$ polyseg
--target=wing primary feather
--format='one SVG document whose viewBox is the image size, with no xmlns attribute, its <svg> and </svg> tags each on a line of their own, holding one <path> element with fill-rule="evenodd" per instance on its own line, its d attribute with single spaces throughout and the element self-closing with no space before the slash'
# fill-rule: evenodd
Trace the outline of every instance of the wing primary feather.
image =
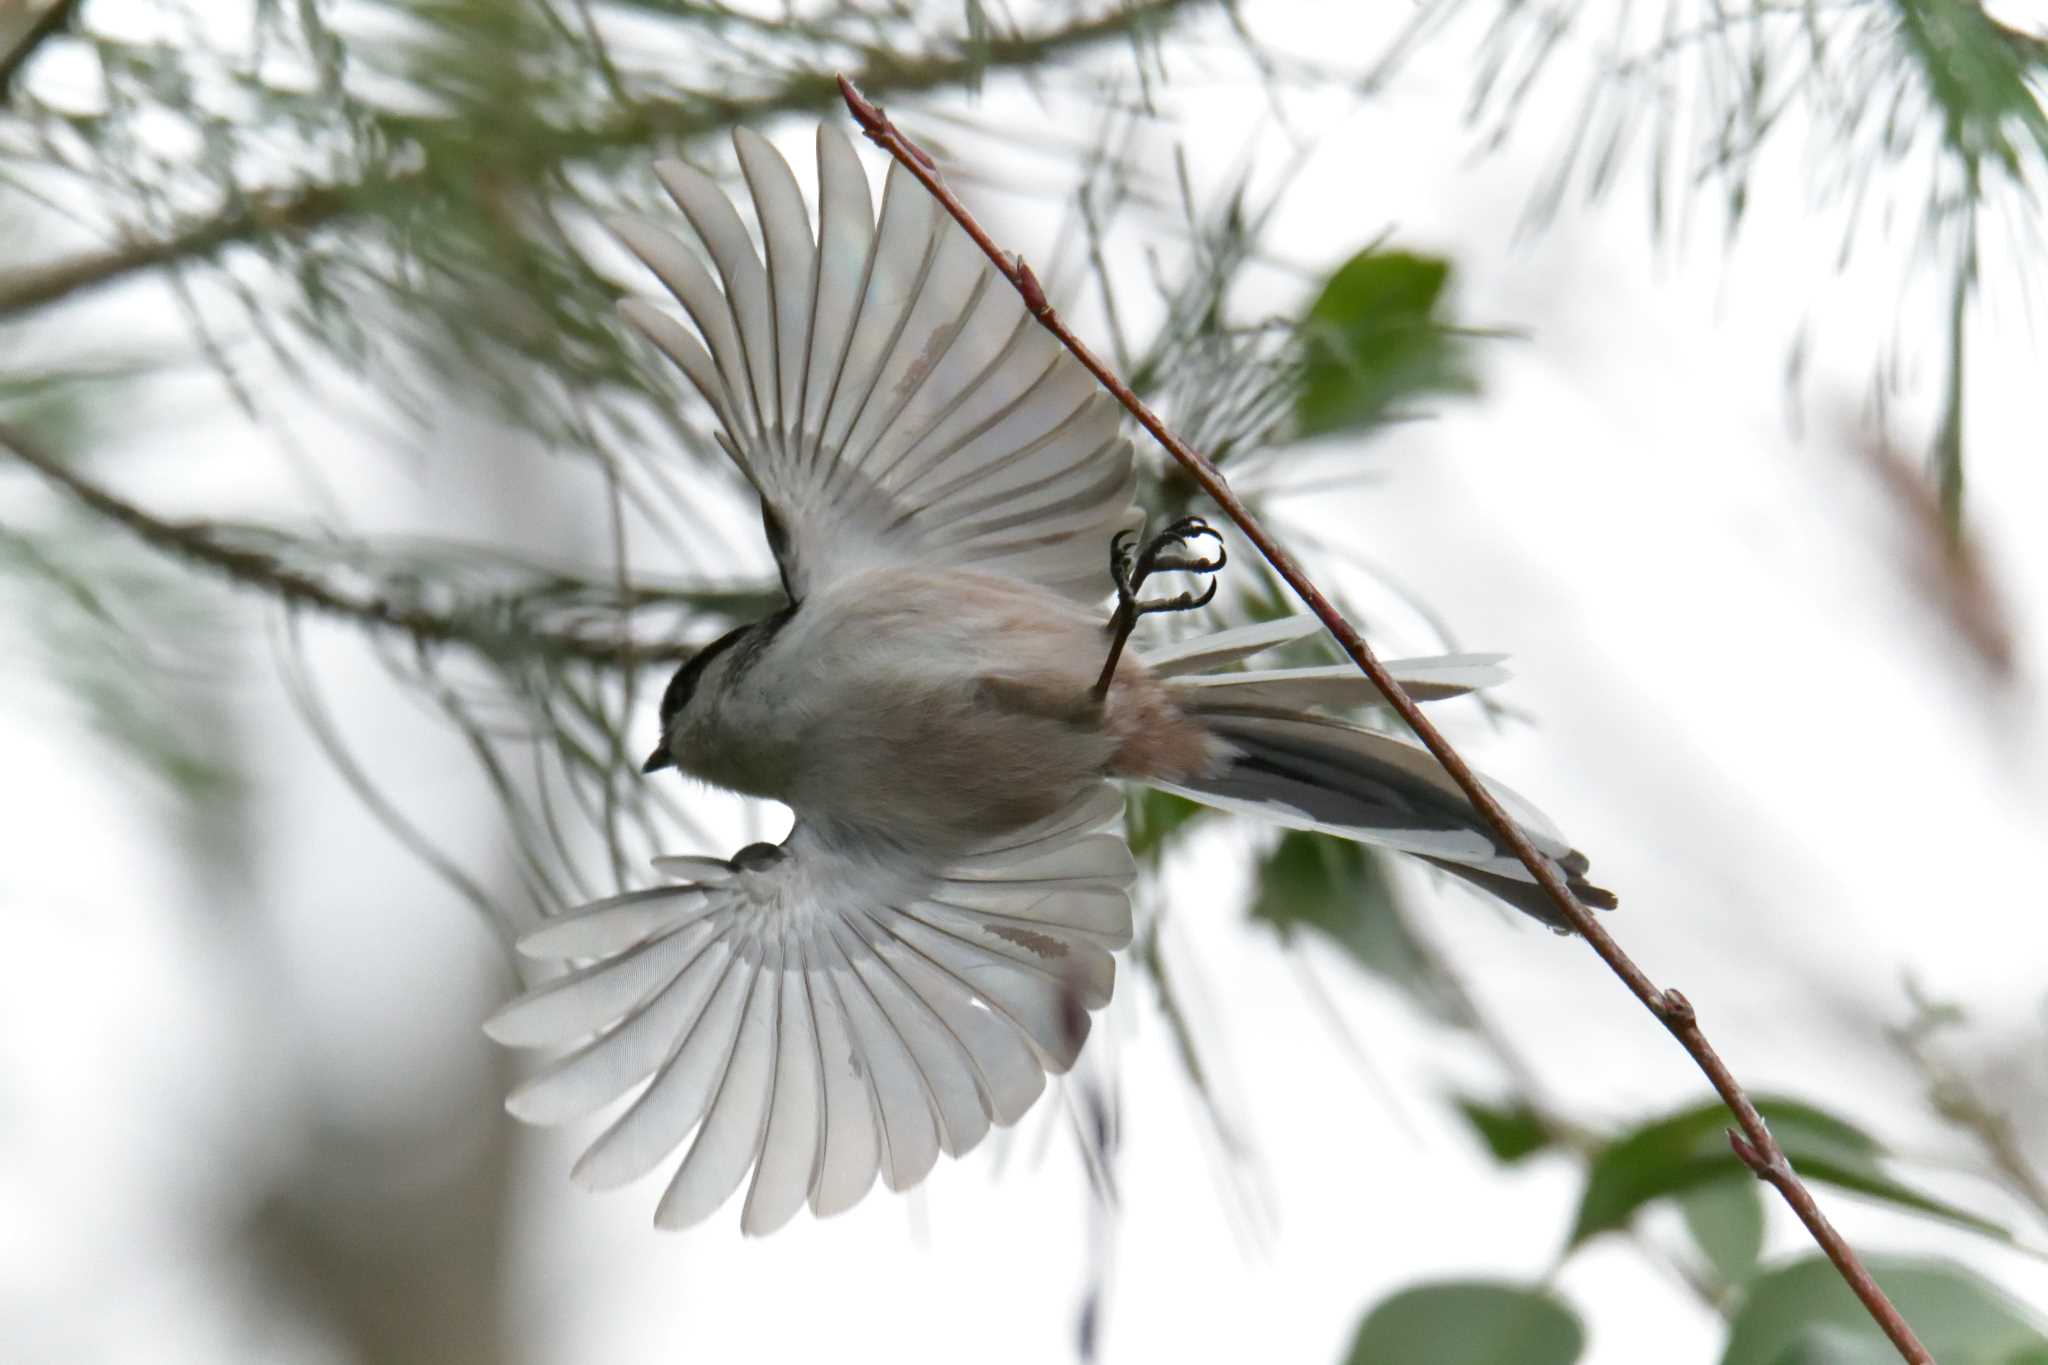
<svg viewBox="0 0 2048 1365">
<path fill-rule="evenodd" d="M 806 971 L 800 953 L 785 945 L 778 975 L 778 1016 L 775 1055 L 767 1112 L 752 1180 L 742 1215 L 743 1233 L 761 1236 L 785 1224 L 804 1204 L 814 1182 L 824 1115 L 816 1032 L 805 983 Z"/>
<path fill-rule="evenodd" d="M 897 952 L 877 954 L 928 1011 L 967 1062 L 984 1121 L 975 1140 L 986 1131 L 986 1119 L 1006 1126 L 1017 1119 L 1044 1088 L 1043 1070 L 1016 1028 L 981 993 L 925 953 L 875 910 L 867 910 L 863 916 Z"/>
<path fill-rule="evenodd" d="M 845 974 L 833 968 L 832 975 L 867 1067 L 869 1082 L 881 1123 L 885 1181 L 890 1189 L 900 1191 L 916 1183 L 933 1167 L 943 1144 L 943 1128 L 935 1091 L 918 1058 L 854 963 L 854 955 L 840 936 L 844 926 L 829 927 L 820 940 L 821 950 L 828 947 Z"/>
<path fill-rule="evenodd" d="M 1027 387 L 973 430 L 961 437 L 916 476 L 919 481 L 933 476 L 936 472 L 1008 420 L 1024 410 L 1026 405 L 1039 400 L 1049 385 L 1063 380 L 1059 352 L 1050 356 L 1046 365 Z M 990 469 L 982 461 L 969 460 L 962 462 L 961 471 L 936 490 L 921 495 L 919 501 L 926 505 L 941 501 L 964 488 L 984 485 L 989 481 Z M 1022 450 L 1004 452 L 1014 458 L 1020 458 L 1039 444 L 1034 443 Z"/>
<path fill-rule="evenodd" d="M 780 948 L 774 947 L 767 958 L 753 962 L 739 1026 L 728 1049 L 702 1123 L 690 1149 L 656 1207 L 655 1226 L 670 1229 L 690 1227 L 715 1211 L 737 1187 L 760 1150 L 776 1062 L 780 984 Z"/>
<path fill-rule="evenodd" d="M 727 306 L 736 325 L 736 336 L 750 381 L 746 389 L 758 434 L 774 430 L 769 415 L 776 396 L 772 315 L 768 295 L 765 267 L 731 201 L 703 173 L 680 161 L 666 161 L 656 165 L 655 173 L 708 250 L 722 282 Z"/>
<path fill-rule="evenodd" d="M 1325 628 L 1313 615 L 1301 614 L 1224 630 L 1144 650 L 1141 655 L 1159 677 L 1174 677 L 1228 665 L 1280 646 L 1320 635 Z"/>
<path fill-rule="evenodd" d="M 667 984 L 610 1030 L 530 1078 L 507 1097 L 507 1111 L 526 1122 L 550 1123 L 580 1116 L 607 1104 L 656 1071 L 672 1053 L 676 1039 L 683 1036 L 702 1011 L 717 983 L 712 968 L 720 964 L 705 942 Z"/>
<path fill-rule="evenodd" d="M 823 432 L 825 444 L 840 452 L 858 424 L 914 310 L 939 244 L 939 218 L 930 196 L 897 162 L 892 164 L 885 186 L 881 217 L 874 240 L 860 310 L 853 323 L 847 356 L 829 405 Z M 828 467 L 820 490 L 828 494 L 854 470 L 853 464 L 842 456 Z"/>
<path fill-rule="evenodd" d="M 977 953 L 994 955 L 1083 996 L 1089 1009 L 1099 1009 L 1109 1002 L 1109 983 L 1113 978 L 1113 959 L 1090 934 L 1063 933 L 1060 927 L 1027 917 L 969 912 L 927 898 L 897 912 Z M 1007 936 L 994 931 L 1008 929 Z"/>
<path fill-rule="evenodd" d="M 920 515 L 950 523 L 954 520 L 1028 501 L 1033 494 L 1043 492 L 1068 480 L 1090 465 L 1100 463 L 1105 467 L 1105 474 L 1088 491 L 1099 498 L 1113 496 L 1115 484 L 1134 479 L 1135 472 L 1130 458 L 1115 459 L 1113 453 L 1118 444 L 1129 446 L 1120 435 L 1114 435 L 1097 447 L 1077 452 L 1073 461 L 1020 485 L 988 493 L 955 504 L 952 499 L 973 490 L 972 482 L 961 482 L 941 495 L 923 501 L 910 515 Z"/>
<path fill-rule="evenodd" d="M 632 1104 L 585 1152 L 572 1170 L 572 1179 L 590 1189 L 614 1188 L 649 1172 L 681 1142 L 704 1114 L 714 1085 L 723 1072 L 744 1017 L 744 1003 L 753 972 L 740 968 L 740 958 L 729 939 L 718 942 L 725 954 L 719 980 L 704 1006 L 681 1036 L 651 1083 Z"/>
<path fill-rule="evenodd" d="M 681 273 L 680 260 L 692 260 L 679 242 L 667 237 L 677 256 L 658 264 L 650 244 L 641 244 L 627 236 L 632 223 L 614 223 L 612 229 L 661 279 L 705 340 L 698 342 L 676 319 L 643 299 L 620 299 L 617 310 L 649 340 L 669 355 L 728 430 L 745 431 L 739 419 L 745 375 L 732 369 L 742 363 L 731 317 L 723 317 L 723 305 L 708 308 Z M 719 298 L 719 290 L 707 273 L 704 290 Z"/>
<path fill-rule="evenodd" d="M 1035 375 L 1030 386 L 1005 405 L 1000 418 L 960 447 L 949 463 L 957 470 L 983 469 L 990 489 L 1022 482 L 1036 474 L 1045 460 L 1033 456 L 1044 447 L 1044 435 L 1070 421 L 1079 411 L 1102 423 L 1104 430 L 1090 439 L 1091 444 L 1113 433 L 1120 410 L 1095 384 L 1091 376 L 1067 359 L 1063 352 L 1053 352 L 1049 371 Z"/>
<path fill-rule="evenodd" d="M 1088 1013 L 1080 1006 L 1085 986 L 1075 977 L 1054 971 L 1042 962 L 1002 952 L 951 932 L 911 912 L 892 908 L 886 928 L 911 950 L 917 952 L 932 968 L 956 982 L 970 1002 L 979 1001 L 1033 1048 L 1033 1068 L 1063 1072 L 1071 1067 L 1088 1033 Z M 1013 1123 L 1030 1103 L 1014 1106 L 1002 1123 Z M 1042 1089 L 1042 1081 L 1032 1088 L 1031 1099 Z"/>
<path fill-rule="evenodd" d="M 862 484 L 875 484 L 866 461 L 877 442 L 890 436 L 903 410 L 953 342 L 960 313 L 955 296 L 957 268 L 967 258 L 956 248 L 966 240 L 950 230 L 950 220 L 913 179 L 895 174 L 901 167 L 892 164 L 890 183 L 902 187 L 895 200 L 910 199 L 921 216 L 910 219 L 915 230 L 904 234 L 903 265 L 909 266 L 911 252 L 917 252 L 914 269 L 893 270 L 894 254 L 889 249 L 891 206 L 885 193 L 876 278 L 870 282 L 870 294 L 885 297 L 899 278 L 903 285 L 903 301 L 886 343 L 874 350 L 872 368 L 861 386 L 859 400 L 837 445 L 836 470 L 859 474 Z"/>
<path fill-rule="evenodd" d="M 842 452 L 842 457 L 859 466 L 876 485 L 885 485 L 890 471 L 924 434 L 965 398 L 965 389 L 956 390 L 935 418 L 914 437 L 894 429 L 903 412 L 911 405 L 966 330 L 972 314 L 988 291 L 991 274 L 985 270 L 976 278 L 966 302 L 934 337 L 937 348 L 917 357 L 905 383 L 893 394 L 893 407 L 876 419 L 874 435 L 859 449 Z M 868 469 L 868 462 L 884 441 L 905 443 L 894 459 L 880 468 Z M 932 269 L 936 268 L 938 254 L 934 252 Z"/>
<path fill-rule="evenodd" d="M 986 1133 L 988 1117 L 974 1068 L 954 1036 L 928 1004 L 885 959 L 880 946 L 849 916 L 839 923 L 858 940 L 863 951 L 847 956 L 916 1062 L 938 1117 L 942 1150 L 954 1157 L 974 1147 Z"/>
<path fill-rule="evenodd" d="M 975 374 L 955 386 L 953 396 L 938 408 L 918 432 L 905 435 L 896 457 L 872 475 L 877 483 L 906 490 L 986 426 L 983 422 L 962 437 L 925 454 L 919 451 L 946 423 L 983 392 L 984 385 L 999 374 L 1014 355 L 1032 319 L 1020 308 L 1001 347 Z M 976 282 L 969 306 L 962 311 L 955 334 L 956 339 L 972 325 L 974 312 L 990 300 L 1010 297 L 992 286 L 993 273 L 984 270 Z M 914 455 L 922 460 L 906 476 L 898 474 Z"/>
<path fill-rule="evenodd" d="M 718 910 L 703 888 L 669 885 L 607 897 L 580 907 L 572 913 L 555 916 L 519 939 L 515 946 L 520 955 L 541 960 L 617 956 L 667 930 L 673 930 Z"/>
<path fill-rule="evenodd" d="M 940 442 L 934 439 L 948 420 L 960 416 L 969 403 L 986 404 L 1011 366 L 1028 362 L 1026 348 L 1037 325 L 1019 309 L 1019 322 L 1014 325 L 1003 347 L 973 379 L 959 387 L 957 397 L 914 442 L 908 444 L 886 474 L 894 489 L 907 499 L 924 482 L 939 475 L 965 449 L 1002 421 L 1044 373 L 1036 374 L 1025 391 L 997 403 L 992 412 L 974 418 L 963 431 Z M 913 501 L 930 505 L 974 472 L 957 475 L 935 495 L 919 493 Z"/>
<path fill-rule="evenodd" d="M 641 1005 L 681 970 L 694 946 L 689 927 L 656 938 L 627 956 L 605 960 L 545 983 L 507 1004 L 483 1024 L 487 1035 L 506 1046 L 522 1047 L 544 1045 L 602 1029 Z"/>
<path fill-rule="evenodd" d="M 848 139 L 836 129 L 821 123 L 816 139 L 819 182 L 819 226 L 813 290 L 813 306 L 801 412 L 798 425 L 813 474 L 823 451 L 823 427 L 847 355 L 872 266 L 876 225 L 872 197 L 865 172 Z"/>
<path fill-rule="evenodd" d="M 964 902 L 972 899 L 951 891 L 935 891 L 927 897 L 934 905 L 1031 933 L 1055 932 L 1079 937 L 1107 951 L 1121 950 L 1129 944 L 1132 932 L 1128 894 L 1120 888 L 1104 888 L 1064 893 L 1059 899 L 1069 907 L 1092 906 L 1102 911 L 1102 923 L 1089 924 L 1035 917 L 1017 917 Z M 999 892 L 997 898 L 1007 900 L 1012 892 Z"/>
<path fill-rule="evenodd" d="M 931 537 L 934 544 L 969 542 L 978 550 L 991 555 L 1014 546 L 1039 544 L 1050 538 L 1072 533 L 1100 520 L 1105 500 L 1133 478 L 1132 470 L 1108 467 L 1088 485 L 1076 489 L 1055 500 L 1032 503 L 1018 498 L 1022 505 L 1008 509 L 996 507 L 975 516 L 950 516 L 945 523 L 947 535 Z M 997 533 L 1013 531 L 1024 533 L 1003 539 Z"/>
<path fill-rule="evenodd" d="M 1066 844 L 1015 850 L 1015 856 L 997 862 L 987 859 L 964 862 L 946 870 L 946 880 L 956 883 L 982 881 L 1067 883 L 1084 878 L 1096 878 L 1127 883 L 1132 879 L 1134 863 L 1124 840 L 1114 833 L 1102 832 L 1076 838 Z"/>
<path fill-rule="evenodd" d="M 802 375 L 812 315 L 816 249 L 802 195 L 789 165 L 766 140 L 748 128 L 734 130 L 734 146 L 751 193 L 762 232 L 775 341 L 777 427 L 782 437 L 778 452 L 786 461 L 796 444 L 797 431 L 790 425 L 800 414 Z"/>
<path fill-rule="evenodd" d="M 837 1214 L 858 1202 L 872 1186 L 879 1168 L 881 1151 L 878 1103 L 867 1066 L 862 1063 L 838 991 L 824 957 L 830 946 L 807 937 L 801 945 L 805 987 L 813 1021 L 823 1104 L 817 1156 L 809 1196 L 812 1212 L 821 1217 Z"/>
</svg>

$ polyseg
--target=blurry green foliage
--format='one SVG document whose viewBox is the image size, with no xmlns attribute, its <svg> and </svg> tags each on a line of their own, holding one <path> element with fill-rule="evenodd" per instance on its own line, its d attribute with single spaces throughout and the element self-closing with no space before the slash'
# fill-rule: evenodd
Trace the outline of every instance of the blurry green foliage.
<svg viewBox="0 0 2048 1365">
<path fill-rule="evenodd" d="M 1547 1291 L 1504 1283 L 1465 1281 L 1428 1284 L 1400 1291 L 1375 1306 L 1361 1324 L 1344 1365 L 1573 1365 L 1585 1348 L 1585 1333 L 1576 1313 Z"/>
<path fill-rule="evenodd" d="M 1552 1141 L 1551 1131 L 1543 1116 L 1525 1104 L 1493 1104 L 1461 1096 L 1455 1100 L 1456 1109 L 1463 1115 L 1497 1161 L 1505 1165 L 1512 1165 L 1548 1148 Z"/>
<path fill-rule="evenodd" d="M 1192 825 L 1207 813 L 1207 808 L 1185 798 L 1167 792 L 1135 787 L 1126 792 L 1125 835 L 1134 855 L 1143 863 L 1156 867 L 1169 849 Z"/>
<path fill-rule="evenodd" d="M 1749 1173 L 1728 1144 L 1731 1117 L 1722 1105 L 1710 1102 L 1640 1125 L 1600 1152 L 1592 1163 L 1571 1236 L 1574 1244 L 1625 1225 L 1645 1204 Z M 1861 1129 L 1814 1106 L 1791 1098 L 1758 1098 L 1758 1107 L 1802 1179 L 1832 1184 L 1905 1209 L 1931 1215 L 1998 1238 L 2008 1236 L 2004 1227 L 1904 1184 L 1883 1169 L 1884 1146 Z"/>
<path fill-rule="evenodd" d="M 1897 1355 L 1831 1263 L 1816 1254 L 1763 1274 L 1752 1283 L 1733 1322 L 1722 1365 L 1859 1365 L 1895 1359 Z M 1864 1257 L 1869 1270 L 1941 1365 L 2038 1365 L 2048 1357 L 2048 1339 L 2040 1322 L 1979 1276 L 1943 1259 L 1875 1255 Z"/>
<path fill-rule="evenodd" d="M 1307 929 L 1339 948 L 1354 962 L 1407 994 L 1410 1000 L 1444 1023 L 1456 1019 L 1439 968 L 1416 940 L 1400 913 L 1383 854 L 1356 843 L 1310 832 L 1287 831 L 1258 865 L 1257 890 L 1250 912 L 1254 920 L 1271 926 L 1284 938 Z"/>
<path fill-rule="evenodd" d="M 1737 1287 L 1747 1282 L 1757 1268 L 1763 1249 L 1765 1226 L 1763 1186 L 1746 1170 L 1685 1189 L 1675 1197 L 1689 1235 L 1724 1284 Z"/>
<path fill-rule="evenodd" d="M 2048 70 L 2048 41 L 2003 26 L 1972 0 L 1895 0 L 1898 39 L 1912 58 L 1941 117 L 1944 139 L 1955 153 L 1972 163 L 1987 158 L 2015 176 L 2025 175 L 2027 158 L 2048 153 L 2048 114 L 2042 107 L 2041 83 Z"/>
<path fill-rule="evenodd" d="M 240 638 L 230 625 L 227 605 L 205 585 L 176 572 L 95 524 L 69 518 L 47 532 L 17 531 L 0 524 L 0 625 L 31 648 L 13 657 L 41 672 L 78 713 L 104 750 L 93 759 L 118 774 L 116 785 L 156 806 L 188 851 L 211 872 L 237 870 L 249 856 L 246 839 L 249 797 L 241 730 L 235 716 L 242 697 Z"/>
<path fill-rule="evenodd" d="M 1330 276 L 1299 326 L 1304 355 L 1302 384 L 1295 407 L 1300 434 L 1311 437 L 1368 429 L 1403 416 L 1410 400 L 1429 396 L 1474 394 L 1479 390 L 1468 353 L 1468 335 L 1445 321 L 1443 314 L 1452 265 L 1443 258 L 1371 247 L 1353 256 Z"/>
</svg>

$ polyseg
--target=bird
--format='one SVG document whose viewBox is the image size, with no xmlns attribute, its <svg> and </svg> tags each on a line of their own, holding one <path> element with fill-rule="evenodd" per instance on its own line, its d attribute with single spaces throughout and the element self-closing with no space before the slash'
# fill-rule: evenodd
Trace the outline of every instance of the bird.
<svg viewBox="0 0 2048 1365">
<path fill-rule="evenodd" d="M 505 1105 L 521 1121 L 567 1123 L 634 1095 L 574 1165 L 575 1181 L 601 1190 L 641 1179 L 685 1148 L 654 1210 L 659 1228 L 698 1225 L 747 1184 L 740 1223 L 749 1236 L 852 1208 L 878 1183 L 900 1192 L 1022 1115 L 1077 1058 L 1114 985 L 1115 953 L 1130 944 L 1136 864 L 1122 833 L 1122 783 L 1142 784 L 1221 809 L 1415 855 L 1562 931 L 1558 913 L 1429 752 L 1344 715 L 1382 699 L 1350 666 L 1251 666 L 1323 629 L 1304 614 L 1123 650 L 1139 619 L 1206 603 L 1226 558 L 1223 537 L 1197 516 L 1141 538 L 1136 459 L 1117 404 L 1045 330 L 923 184 L 892 162 L 877 206 L 852 141 L 828 123 L 816 133 L 817 227 L 789 163 L 758 133 L 734 134 L 761 246 L 715 180 L 679 161 L 654 168 L 703 254 L 661 222 L 621 215 L 606 225 L 671 295 L 671 306 L 627 296 L 621 317 L 679 369 L 715 420 L 717 441 L 755 493 L 788 605 L 707 645 L 678 667 L 659 702 L 660 739 L 644 768 L 787 804 L 795 819 L 788 837 L 719 857 L 655 858 L 663 883 L 564 911 L 521 940 L 520 953 L 567 969 L 507 1003 L 484 1026 L 501 1045 L 567 1050 L 515 1087 Z M 1502 680 L 1501 655 L 1450 655 L 1388 665 L 1418 701 L 1458 696 Z M 1615 898 L 1586 880 L 1587 861 L 1534 806 L 1489 779 L 1488 786 L 1586 904 L 1611 907 Z M 1143 596 L 1160 573 L 1207 579 L 1203 592 Z"/>
</svg>

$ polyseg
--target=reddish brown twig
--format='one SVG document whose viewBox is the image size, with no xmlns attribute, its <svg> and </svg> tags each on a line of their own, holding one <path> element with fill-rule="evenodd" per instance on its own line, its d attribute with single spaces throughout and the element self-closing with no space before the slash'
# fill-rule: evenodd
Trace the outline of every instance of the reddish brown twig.
<svg viewBox="0 0 2048 1365">
<path fill-rule="evenodd" d="M 954 218 L 1019 293 L 1029 311 L 1161 445 L 1225 513 L 1326 628 L 1465 793 L 1492 832 L 1517 856 L 1566 920 L 1693 1058 L 1741 1126 L 1729 1136 L 1736 1155 L 1760 1178 L 1778 1190 L 1906 1361 L 1934 1365 L 1932 1357 L 1800 1180 L 1758 1110 L 1701 1031 L 1693 1007 L 1679 991 L 1660 989 L 1571 893 L 1556 866 L 1542 856 L 1460 756 L 1386 670 L 1363 639 L 1235 493 L 1211 462 L 1183 441 L 1061 321 L 1029 266 L 997 245 L 942 180 L 933 161 L 842 74 L 838 82 L 847 106 L 867 137 L 915 176 Z"/>
</svg>

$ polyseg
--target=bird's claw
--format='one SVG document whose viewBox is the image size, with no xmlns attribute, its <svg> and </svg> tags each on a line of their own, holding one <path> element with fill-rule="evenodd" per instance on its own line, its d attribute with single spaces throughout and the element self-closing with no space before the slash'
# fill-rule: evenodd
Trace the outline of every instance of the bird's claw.
<svg viewBox="0 0 2048 1365">
<path fill-rule="evenodd" d="M 1213 576 L 1227 564 L 1227 551 L 1222 536 L 1201 517 L 1191 515 L 1180 518 L 1139 547 L 1134 530 L 1118 531 L 1111 541 L 1111 572 L 1118 591 L 1119 609 L 1133 616 L 1198 609 L 1213 600 L 1218 585 L 1213 577 L 1201 593 L 1184 592 L 1171 597 L 1144 599 L 1139 595 L 1144 582 L 1154 573 L 1171 572 Z M 1213 554 L 1197 551 L 1195 543 L 1206 539 L 1214 544 Z"/>
<path fill-rule="evenodd" d="M 1118 605 L 1108 625 L 1111 641 L 1106 660 L 1092 694 L 1098 702 L 1106 701 L 1123 648 L 1138 620 L 1144 615 L 1200 609 L 1214 599 L 1219 585 L 1214 576 L 1228 561 L 1223 537 L 1201 517 L 1185 515 L 1139 547 L 1134 530 L 1122 530 L 1111 538 L 1110 570 L 1117 589 Z M 1147 578 L 1160 571 L 1208 576 L 1209 580 L 1201 592 L 1183 592 L 1170 597 L 1144 598 L 1139 594 Z M 1214 555 L 1201 553 L 1193 545 L 1201 539 L 1214 542 Z"/>
</svg>

